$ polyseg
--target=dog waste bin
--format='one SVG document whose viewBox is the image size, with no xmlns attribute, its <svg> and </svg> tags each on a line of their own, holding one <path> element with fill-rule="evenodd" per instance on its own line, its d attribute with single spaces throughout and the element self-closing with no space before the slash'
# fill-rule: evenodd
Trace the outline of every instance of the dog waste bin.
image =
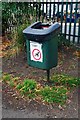
<svg viewBox="0 0 80 120">
<path fill-rule="evenodd" d="M 29 65 L 35 67 L 43 69 L 48 70 L 56 66 L 57 66 L 58 58 L 58 45 L 57 36 L 60 31 L 60 26 L 58 22 L 54 23 L 55 24 L 50 25 L 46 23 L 37 22 L 31 25 L 27 28 L 24 31 L 23 29 L 23 33 L 24 33 L 26 38 L 27 52 L 27 61 Z"/>
</svg>

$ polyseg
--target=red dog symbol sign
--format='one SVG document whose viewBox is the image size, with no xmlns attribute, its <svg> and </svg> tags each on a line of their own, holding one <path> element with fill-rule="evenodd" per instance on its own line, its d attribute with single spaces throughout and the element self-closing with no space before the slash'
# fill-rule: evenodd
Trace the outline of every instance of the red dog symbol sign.
<svg viewBox="0 0 80 120">
<path fill-rule="evenodd" d="M 35 42 L 30 41 L 30 54 L 31 60 L 36 61 L 43 62 L 43 58 L 42 49 L 42 44 Z"/>
</svg>

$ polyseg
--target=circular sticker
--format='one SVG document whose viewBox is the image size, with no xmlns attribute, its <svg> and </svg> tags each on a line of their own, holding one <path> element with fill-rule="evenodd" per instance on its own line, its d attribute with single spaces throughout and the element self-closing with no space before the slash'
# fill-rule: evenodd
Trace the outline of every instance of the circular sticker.
<svg viewBox="0 0 80 120">
<path fill-rule="evenodd" d="M 33 58 L 36 60 L 40 60 L 41 58 L 41 54 L 40 50 L 36 49 L 33 49 L 32 54 Z"/>
</svg>

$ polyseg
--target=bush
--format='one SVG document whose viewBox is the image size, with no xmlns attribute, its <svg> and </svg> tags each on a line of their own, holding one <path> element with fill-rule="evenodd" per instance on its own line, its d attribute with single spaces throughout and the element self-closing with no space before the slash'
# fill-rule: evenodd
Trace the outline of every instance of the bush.
<svg viewBox="0 0 80 120">
<path fill-rule="evenodd" d="M 30 14 L 32 13 L 31 9 L 32 11 L 32 7 L 29 7 L 29 3 L 27 2 L 22 2 L 24 3 L 20 2 L 16 2 L 18 3 L 16 4 L 13 2 L 14 3 L 10 2 L 2 2 L 1 6 L 2 8 L 2 33 L 5 34 L 5 32 L 8 28 L 9 29 L 10 26 L 17 26 L 21 24 L 25 23 L 26 20 L 30 21 Z"/>
<path fill-rule="evenodd" d="M 23 33 L 23 30 L 29 25 L 27 24 L 23 24 L 19 26 L 18 25 L 17 34 L 17 40 L 16 38 L 17 45 L 22 46 L 24 46 L 25 41 Z"/>
<path fill-rule="evenodd" d="M 61 47 L 63 45 L 67 45 L 68 46 L 72 44 L 70 43 L 69 40 L 66 39 L 64 35 L 59 34 L 58 37 L 58 47 Z"/>
<path fill-rule="evenodd" d="M 25 40 L 23 32 L 24 29 L 29 26 L 28 22 L 24 24 L 23 24 L 19 26 L 18 26 L 17 30 L 13 30 L 11 35 L 12 37 L 12 45 L 13 47 L 17 46 L 19 48 L 23 49 L 25 45 Z"/>
</svg>

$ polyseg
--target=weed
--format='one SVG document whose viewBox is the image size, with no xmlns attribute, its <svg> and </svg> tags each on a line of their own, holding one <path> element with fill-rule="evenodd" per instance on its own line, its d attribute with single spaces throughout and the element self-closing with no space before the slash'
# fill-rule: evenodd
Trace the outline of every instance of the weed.
<svg viewBox="0 0 80 120">
<path fill-rule="evenodd" d="M 12 79 L 14 82 L 19 80 L 20 77 L 13 77 Z"/>
<path fill-rule="evenodd" d="M 62 105 L 66 102 L 67 96 L 67 92 L 68 92 L 67 88 L 62 87 L 64 86 L 58 87 L 52 87 L 52 88 L 48 86 L 44 87 L 40 92 L 40 96 L 41 95 L 43 100 L 46 102 L 51 103 L 56 102 L 54 103 L 58 103 Z"/>
<path fill-rule="evenodd" d="M 24 36 L 22 31 L 28 26 L 30 25 L 28 23 L 24 23 L 26 24 L 23 24 L 19 26 L 18 25 L 17 31 L 13 30 L 12 33 L 12 38 L 13 44 L 12 42 L 13 48 L 15 47 L 16 49 L 16 46 L 19 50 L 20 48 L 23 49 L 24 48 L 25 42 Z"/>
<path fill-rule="evenodd" d="M 34 90 L 36 87 L 36 81 L 28 79 L 25 79 L 23 85 L 26 86 L 27 90 L 29 91 L 30 90 Z"/>
<path fill-rule="evenodd" d="M 43 86 L 40 85 L 42 84 L 37 84 L 37 82 L 31 79 L 27 79 L 27 78 L 23 80 L 20 84 L 19 79 L 19 77 L 13 77 L 9 74 L 5 74 L 4 76 L 3 74 L 3 81 L 4 81 L 10 85 L 12 87 L 14 87 L 15 85 L 16 88 L 21 94 L 22 95 L 30 99 L 32 99 L 36 97 L 38 97 L 44 101 L 48 103 L 56 103 L 62 105 L 64 105 L 66 103 L 67 97 L 67 93 L 71 92 L 69 91 L 69 87 L 71 89 L 73 87 L 80 85 L 80 78 L 75 78 L 67 75 L 61 74 L 63 75 L 57 74 L 56 74 L 52 77 L 52 81 L 53 79 L 54 81 L 55 86 L 51 85 L 53 86 L 48 86 L 48 85 L 43 87 Z"/>
<path fill-rule="evenodd" d="M 23 86 L 19 83 L 16 87 L 19 91 L 22 87 Z"/>
<path fill-rule="evenodd" d="M 76 78 L 68 75 L 63 74 L 59 75 L 61 74 L 55 74 L 52 78 L 52 82 L 53 80 L 55 84 L 59 85 L 63 85 L 69 87 L 74 87 L 80 85 L 80 78 Z"/>
<path fill-rule="evenodd" d="M 2 79 L 3 77 L 3 81 L 6 81 L 4 82 L 9 81 L 11 80 L 11 75 L 10 74 L 7 74 L 3 75 Z"/>
<path fill-rule="evenodd" d="M 16 86 L 15 85 L 14 79 L 17 79 L 15 78 L 17 77 L 13 78 L 11 74 L 4 74 L 3 77 L 3 81 L 7 83 L 12 87 Z"/>
<path fill-rule="evenodd" d="M 27 79 L 26 78 L 22 84 L 18 84 L 16 88 L 19 90 L 21 91 L 19 92 L 23 95 L 26 95 L 27 97 L 32 98 L 36 95 L 35 94 L 36 89 L 35 91 L 37 84 L 34 80 Z"/>
<path fill-rule="evenodd" d="M 9 83 L 10 86 L 13 87 L 14 87 L 14 81 L 10 80 Z"/>
</svg>

